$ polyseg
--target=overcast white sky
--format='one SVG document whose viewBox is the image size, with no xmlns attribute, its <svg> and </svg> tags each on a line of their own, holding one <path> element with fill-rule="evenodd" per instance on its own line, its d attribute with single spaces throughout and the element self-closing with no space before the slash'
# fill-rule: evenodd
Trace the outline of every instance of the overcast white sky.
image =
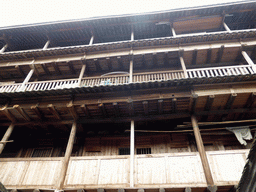
<svg viewBox="0 0 256 192">
<path fill-rule="evenodd" d="M 46 22 L 53 21 L 75 19 L 79 19 L 91 17 L 112 15 L 116 15 L 147 12 L 167 10 L 177 8 L 191 7 L 198 6 L 228 2 L 240 1 L 242 0 L 172 0 L 105 0 L 38 0 L 0 0 L 0 27 L 18 25 L 36 23 Z"/>
</svg>

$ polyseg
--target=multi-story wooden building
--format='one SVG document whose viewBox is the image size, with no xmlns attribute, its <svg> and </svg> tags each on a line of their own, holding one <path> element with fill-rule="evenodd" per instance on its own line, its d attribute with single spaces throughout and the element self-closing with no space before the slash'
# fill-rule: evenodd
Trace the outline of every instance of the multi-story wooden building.
<svg viewBox="0 0 256 192">
<path fill-rule="evenodd" d="M 252 1 L 142 14 L 96 18 L 0 28 L 0 44 L 2 48 L 0 56 L 0 105 L 0 136 L 3 137 L 0 143 L 0 181 L 6 189 L 22 191 L 41 191 L 62 190 L 66 191 L 131 192 L 173 192 L 190 191 L 194 192 L 215 191 L 222 192 L 235 191 L 241 175 L 252 140 L 248 140 L 246 145 L 241 145 L 244 141 L 236 132 L 239 129 L 253 135 L 255 131 L 256 112 L 255 108 L 256 88 L 256 68 L 254 64 L 256 57 L 256 3 Z M 234 129 L 237 136 L 227 128 Z"/>
</svg>

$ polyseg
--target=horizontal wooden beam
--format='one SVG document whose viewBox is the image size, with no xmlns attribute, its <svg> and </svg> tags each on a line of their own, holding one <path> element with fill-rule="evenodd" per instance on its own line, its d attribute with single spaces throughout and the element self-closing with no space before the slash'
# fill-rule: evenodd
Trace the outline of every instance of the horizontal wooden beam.
<svg viewBox="0 0 256 192">
<path fill-rule="evenodd" d="M 106 58 L 122 56 L 129 56 L 130 54 L 130 49 L 126 49 L 128 50 L 124 50 L 115 52 L 97 53 L 93 53 L 84 55 L 85 54 L 78 55 L 58 56 L 47 58 L 29 59 L 22 61 L 13 61 L 1 62 L 0 68 L 1 67 L 11 66 L 22 65 L 29 65 L 34 64 L 34 65 L 46 63 L 61 62 L 73 61 L 77 61 L 82 59 L 86 56 L 87 61 L 88 60 L 92 59 L 91 60 L 103 58 Z M 252 46 L 256 45 L 256 40 L 252 41 L 247 40 L 249 41 L 235 42 L 223 43 L 216 43 L 197 45 L 184 45 L 169 47 L 164 47 L 160 46 L 153 49 L 142 49 L 134 50 L 133 53 L 134 56 L 139 55 L 167 52 L 177 52 L 181 50 L 182 49 L 185 51 L 192 51 L 196 49 L 199 50 L 215 49 L 219 49 L 223 46 L 225 46 L 225 48 L 234 47 L 242 47 L 243 44 L 246 44 L 248 46 Z"/>
</svg>

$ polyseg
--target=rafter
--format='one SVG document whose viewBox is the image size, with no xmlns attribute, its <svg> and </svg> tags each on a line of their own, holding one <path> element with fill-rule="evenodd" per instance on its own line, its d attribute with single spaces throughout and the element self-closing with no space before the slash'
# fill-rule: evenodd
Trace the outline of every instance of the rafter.
<svg viewBox="0 0 256 192">
<path fill-rule="evenodd" d="M 47 104 L 47 107 L 49 110 L 53 115 L 56 119 L 61 120 L 62 118 L 61 117 L 55 108 L 53 104 L 49 104 L 48 106 Z"/>
<path fill-rule="evenodd" d="M 23 118 L 24 119 L 27 121 L 31 121 L 30 117 L 29 117 L 25 111 L 18 105 L 14 105 L 13 108 L 16 109 L 16 110 Z"/>
</svg>

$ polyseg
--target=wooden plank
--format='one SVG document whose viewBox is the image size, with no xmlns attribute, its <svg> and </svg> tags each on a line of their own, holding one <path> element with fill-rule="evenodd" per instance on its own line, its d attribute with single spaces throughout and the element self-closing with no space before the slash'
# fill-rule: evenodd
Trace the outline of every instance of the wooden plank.
<svg viewBox="0 0 256 192">
<path fill-rule="evenodd" d="M 47 107 L 49 110 L 53 115 L 56 119 L 61 120 L 62 119 L 59 114 L 55 108 L 53 104 L 49 104 L 48 106 L 47 104 Z"/>
<path fill-rule="evenodd" d="M 13 132 L 14 126 L 14 124 L 11 124 L 6 131 L 1 141 L 1 142 L 5 142 L 8 141 L 9 137 L 10 137 L 12 132 Z M 7 143 L 0 143 L 0 154 L 1 154 L 6 144 Z"/>
<path fill-rule="evenodd" d="M 76 134 L 77 124 L 75 121 L 72 126 L 68 142 L 65 153 L 65 155 L 62 161 L 62 164 L 60 172 L 59 179 L 57 182 L 57 186 L 56 186 L 59 190 L 63 188 L 64 183 L 68 166 L 69 161 L 72 151 L 75 139 Z"/>
<path fill-rule="evenodd" d="M 34 112 L 40 120 L 43 120 L 44 119 L 44 115 L 43 114 L 39 108 L 38 105 L 33 105 L 35 106 L 31 106 L 31 110 L 34 111 Z"/>
<path fill-rule="evenodd" d="M 58 62 L 53 62 L 51 63 L 54 68 L 54 69 L 57 74 L 58 75 L 62 75 L 62 72 L 61 72 L 59 67 L 57 63 Z"/>
<path fill-rule="evenodd" d="M 208 185 L 214 185 L 214 183 L 212 175 L 209 164 L 204 147 L 202 139 L 198 125 L 196 118 L 193 114 L 191 117 L 191 121 L 193 128 L 196 141 L 198 150 L 200 155 L 201 160 L 205 175 L 206 180 Z"/>
<path fill-rule="evenodd" d="M 234 103 L 234 101 L 237 96 L 237 94 L 236 93 L 232 93 L 229 98 L 225 106 L 225 109 L 230 109 L 231 108 L 233 103 Z"/>
<path fill-rule="evenodd" d="M 72 102 L 68 104 L 67 107 L 69 111 L 69 112 L 75 121 L 76 120 L 79 118 L 79 115 L 78 115 L 74 106 Z"/>
<path fill-rule="evenodd" d="M 14 105 L 13 108 L 16 109 L 19 114 L 27 121 L 31 121 L 30 117 L 29 117 L 25 111 L 18 105 Z"/>
</svg>

